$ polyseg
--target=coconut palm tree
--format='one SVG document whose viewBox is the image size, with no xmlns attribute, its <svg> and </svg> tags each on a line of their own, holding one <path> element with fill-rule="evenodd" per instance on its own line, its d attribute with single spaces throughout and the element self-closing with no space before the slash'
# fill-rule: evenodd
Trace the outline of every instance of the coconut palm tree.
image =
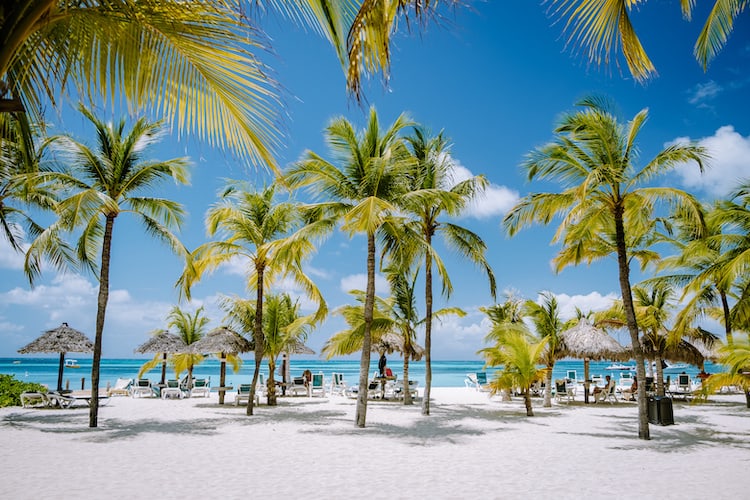
<svg viewBox="0 0 750 500">
<path fill-rule="evenodd" d="M 582 110 L 564 115 L 555 131 L 555 141 L 532 151 L 522 165 L 529 179 L 558 181 L 564 189 L 559 193 L 529 194 L 506 215 L 503 223 L 511 236 L 522 228 L 535 222 L 547 224 L 557 215 L 564 217 L 553 239 L 563 246 L 554 260 L 557 272 L 569 265 L 577 265 L 584 261 L 591 262 L 613 254 L 617 255 L 618 275 L 628 328 L 637 364 L 637 376 L 645 381 L 644 358 L 639 342 L 639 332 L 634 309 L 630 281 L 631 250 L 636 242 L 641 243 L 654 224 L 656 209 L 663 206 L 698 221 L 701 215 L 699 204 L 693 197 L 675 188 L 644 186 L 648 182 L 684 163 L 695 161 L 702 170 L 706 154 L 702 147 L 692 144 L 671 145 L 659 152 L 641 168 L 636 168 L 637 153 L 636 140 L 647 117 L 647 110 L 640 111 L 627 124 L 622 124 L 610 110 L 612 106 L 601 99 L 590 97 L 581 101 Z M 638 390 L 639 413 L 639 438 L 649 439 L 645 391 L 642 383 Z"/>
<path fill-rule="evenodd" d="M 720 206 L 716 204 L 712 207 L 702 207 L 705 214 L 697 227 L 678 217 L 676 221 L 677 235 L 667 240 L 676 247 L 677 253 L 666 257 L 659 262 L 657 269 L 669 273 L 644 281 L 645 285 L 661 281 L 683 290 L 679 300 L 683 305 L 675 320 L 675 332 L 683 332 L 702 316 L 709 316 L 724 324 L 727 343 L 733 343 L 733 327 L 730 311 L 730 299 L 733 295 L 734 282 L 721 274 L 716 265 L 723 260 L 726 250 L 727 238 L 724 234 L 724 223 Z"/>
<path fill-rule="evenodd" d="M 97 427 L 99 374 L 102 340 L 109 293 L 109 279 L 114 223 L 121 214 L 127 213 L 139 218 L 147 233 L 167 243 L 177 254 L 184 254 L 184 248 L 171 230 L 180 227 L 185 212 L 178 203 L 166 199 L 139 195 L 141 191 L 154 190 L 158 182 L 170 178 L 181 184 L 188 183 L 188 161 L 184 158 L 176 158 L 164 161 L 151 161 L 144 159 L 147 148 L 156 142 L 160 135 L 161 123 L 150 123 L 141 118 L 127 132 L 125 119 L 115 123 L 104 123 L 81 105 L 80 111 L 95 126 L 98 148 L 94 150 L 68 136 L 58 136 L 52 139 L 56 147 L 67 162 L 68 171 L 46 173 L 46 179 L 59 185 L 66 197 L 60 200 L 56 209 L 57 219 L 32 242 L 26 256 L 25 271 L 31 283 L 39 276 L 41 261 L 45 257 L 59 268 L 71 263 L 71 256 L 64 252 L 63 236 L 76 232 L 77 241 L 75 261 L 99 276 L 99 287 L 97 305 L 96 332 L 92 365 L 92 392 L 89 427 Z"/>
<path fill-rule="evenodd" d="M 644 81 L 656 74 L 656 69 L 646 52 L 638 37 L 629 15 L 633 8 L 641 8 L 642 3 L 629 0 L 602 1 L 598 0 L 552 0 L 552 15 L 566 20 L 566 28 L 569 32 L 568 42 L 583 48 L 589 61 L 599 64 L 609 64 L 612 56 L 621 50 L 630 72 L 636 80 Z M 704 70 L 725 44 L 734 27 L 734 21 L 748 7 L 748 2 L 741 0 L 716 0 L 694 45 L 694 54 Z M 690 21 L 695 1 L 683 0 L 680 3 L 683 16 Z"/>
<path fill-rule="evenodd" d="M 702 382 L 701 395 L 703 399 L 718 391 L 723 387 L 728 386 L 734 386 L 740 388 L 745 392 L 746 398 L 746 406 L 750 409 L 750 378 L 747 374 L 750 363 L 750 338 L 737 339 L 733 344 L 725 344 L 718 349 L 720 356 L 717 362 L 726 368 L 725 372 L 713 374 Z"/>
<path fill-rule="evenodd" d="M 488 182 L 483 176 L 477 176 L 456 182 L 454 165 L 451 159 L 447 142 L 442 133 L 432 138 L 423 128 L 415 127 L 412 134 L 407 139 L 413 159 L 412 170 L 407 178 L 408 191 L 400 200 L 401 206 L 408 218 L 405 224 L 399 224 L 386 233 L 386 253 L 397 255 L 396 259 L 405 260 L 410 266 L 422 260 L 425 272 L 425 385 L 422 413 L 429 416 L 431 380 L 431 345 L 433 309 L 433 263 L 441 281 L 443 295 L 450 298 L 453 288 L 446 267 L 433 245 L 434 237 L 439 236 L 445 245 L 481 268 L 487 276 L 491 295 L 495 299 L 496 287 L 494 274 L 486 259 L 486 245 L 478 235 L 464 227 L 452 222 L 444 221 L 443 217 L 460 215 L 477 195 L 483 191 Z"/>
<path fill-rule="evenodd" d="M 523 308 L 524 316 L 528 317 L 534 325 L 537 335 L 541 339 L 546 339 L 546 349 L 542 357 L 546 367 L 546 389 L 544 393 L 544 407 L 551 407 L 552 374 L 556 360 L 560 358 L 561 341 L 559 334 L 567 327 L 560 318 L 557 298 L 550 292 L 542 292 L 541 297 L 543 302 L 539 303 L 531 300 L 525 302 Z"/>
<path fill-rule="evenodd" d="M 167 317 L 167 328 L 174 328 L 177 332 L 177 337 L 182 340 L 185 346 L 189 346 L 202 338 L 210 321 L 205 314 L 202 306 L 195 310 L 192 314 L 175 306 L 170 311 Z M 157 352 L 153 359 L 145 363 L 141 367 L 138 374 L 139 378 L 149 371 L 165 361 L 173 367 L 175 373 L 175 377 L 179 379 L 182 372 L 187 370 L 187 379 L 188 389 L 192 388 L 193 368 L 204 360 L 204 356 L 200 353 L 180 352 Z M 168 333 L 168 330 L 157 330 L 157 334 L 163 332 Z M 163 370 L 161 383 L 164 383 L 164 372 Z"/>
<path fill-rule="evenodd" d="M 276 186 L 272 185 L 258 191 L 248 184 L 231 180 L 220 195 L 221 200 L 209 209 L 206 218 L 206 224 L 209 236 L 219 236 L 218 240 L 205 243 L 194 250 L 188 255 L 185 268 L 177 283 L 181 290 L 189 299 L 191 287 L 206 274 L 233 259 L 240 258 L 247 262 L 247 287 L 256 292 L 253 334 L 255 366 L 247 413 L 252 416 L 255 391 L 265 350 L 263 323 L 263 306 L 266 287 L 278 278 L 288 277 L 301 286 L 309 298 L 319 305 L 314 317 L 317 323 L 327 315 L 327 306 L 320 292 L 314 283 L 304 272 L 302 265 L 315 249 L 313 240 L 320 232 L 330 229 L 328 221 L 307 221 L 300 205 L 291 201 L 283 202 L 276 200 Z"/>
<path fill-rule="evenodd" d="M 196 309 L 192 314 L 176 306 L 173 307 L 168 316 L 168 328 L 173 328 L 188 347 L 202 338 L 205 334 L 210 320 L 205 314 L 204 308 L 202 306 Z M 193 375 L 193 369 L 204 360 L 204 356 L 199 353 L 175 353 L 171 355 L 171 360 L 178 379 L 183 370 L 187 371 L 188 388 L 192 388 Z"/>
<path fill-rule="evenodd" d="M 406 188 L 404 176 L 413 162 L 399 133 L 412 123 L 403 113 L 386 129 L 381 128 L 374 106 L 370 110 L 368 123 L 365 129 L 358 133 L 350 122 L 342 117 L 334 119 L 326 130 L 326 136 L 332 155 L 341 163 L 337 165 L 310 150 L 303 159 L 292 166 L 284 178 L 292 187 L 309 186 L 315 193 L 327 196 L 331 200 L 318 203 L 318 208 L 328 214 L 328 220 L 342 221 L 342 229 L 350 235 L 363 234 L 367 237 L 366 268 L 367 281 L 364 314 L 364 332 L 359 379 L 360 387 L 367 387 L 370 359 L 371 329 L 375 296 L 376 235 L 386 221 L 397 213 L 400 199 Z M 366 422 L 367 393 L 361 390 L 357 400 L 356 421 L 357 427 L 364 427 Z"/>
<path fill-rule="evenodd" d="M 502 370 L 490 380 L 491 393 L 495 394 L 500 391 L 510 391 L 519 388 L 523 396 L 527 416 L 534 416 L 531 401 L 531 385 L 545 377 L 546 370 L 538 368 L 538 364 L 541 362 L 548 339 L 544 338 L 535 342 L 533 336 L 520 331 L 505 331 L 502 325 L 496 325 L 497 329 L 504 330 L 497 335 L 498 342 L 494 345 L 480 350 L 479 354 L 483 356 L 487 366 L 503 366 Z"/>
</svg>

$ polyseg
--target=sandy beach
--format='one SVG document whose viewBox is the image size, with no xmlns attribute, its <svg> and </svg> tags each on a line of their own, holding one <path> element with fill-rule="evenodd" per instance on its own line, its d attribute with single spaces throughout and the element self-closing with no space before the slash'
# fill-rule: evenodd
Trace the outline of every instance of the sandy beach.
<svg viewBox="0 0 750 500">
<path fill-rule="evenodd" d="M 637 440 L 636 406 L 632 403 L 584 405 L 580 402 L 543 409 L 539 397 L 534 400 L 535 417 L 526 418 L 520 397 L 508 403 L 467 388 L 434 388 L 430 417 L 421 416 L 421 406 L 406 407 L 390 401 L 369 401 L 366 429 L 354 427 L 355 400 L 337 396 L 280 398 L 278 407 L 259 406 L 254 417 L 246 417 L 244 408 L 219 404 L 217 396 L 179 400 L 113 398 L 100 409 L 99 429 L 88 429 L 88 408 L 54 409 L 1 408 L 0 441 L 3 476 L 0 497 L 5 498 L 214 498 L 557 498 L 745 498 L 747 491 L 746 471 L 750 465 L 750 414 L 741 395 L 714 396 L 707 405 L 674 402 L 674 426 L 651 425 L 652 441 Z"/>
</svg>

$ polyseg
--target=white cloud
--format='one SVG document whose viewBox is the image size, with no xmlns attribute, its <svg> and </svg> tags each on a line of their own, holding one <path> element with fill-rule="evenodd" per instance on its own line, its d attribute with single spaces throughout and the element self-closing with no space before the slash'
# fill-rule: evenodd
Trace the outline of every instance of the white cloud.
<svg viewBox="0 0 750 500">
<path fill-rule="evenodd" d="M 518 192 L 504 186 L 490 183 L 482 194 L 476 197 L 469 205 L 463 215 L 464 217 L 485 218 L 504 214 L 512 208 L 519 201 L 520 197 Z M 457 160 L 455 158 L 451 158 L 453 168 L 451 174 L 454 185 L 465 180 L 472 178 L 474 174 Z"/>
<path fill-rule="evenodd" d="M 360 290 L 365 291 L 367 282 L 366 274 L 355 274 L 343 277 L 340 281 L 340 289 L 347 293 L 352 290 Z M 390 293 L 390 288 L 386 279 L 383 275 L 376 273 L 375 278 L 375 289 L 377 295 L 384 296 Z"/>
<path fill-rule="evenodd" d="M 4 232 L 0 235 L 0 268 L 22 271 L 24 264 L 24 254 L 12 248 L 5 235 Z M 24 251 L 27 245 L 23 245 Z"/>
<path fill-rule="evenodd" d="M 699 139 L 698 143 L 706 148 L 710 156 L 709 164 L 702 175 L 695 164 L 682 165 L 677 171 L 685 188 L 689 190 L 699 190 L 716 197 L 724 197 L 742 181 L 750 180 L 750 136 L 744 137 L 730 125 L 719 128 L 712 136 Z M 682 137 L 674 140 L 669 144 L 680 143 L 690 141 L 690 138 Z"/>
<path fill-rule="evenodd" d="M 700 83 L 694 86 L 689 92 L 688 102 L 691 104 L 696 104 L 700 107 L 707 107 L 707 102 L 718 96 L 723 90 L 723 88 L 713 80 L 703 84 Z"/>
<path fill-rule="evenodd" d="M 563 320 L 567 320 L 576 316 L 576 307 L 581 310 L 584 314 L 590 311 L 600 311 L 608 308 L 612 305 L 613 301 L 618 299 L 620 295 L 613 293 L 609 293 L 606 295 L 602 295 L 598 292 L 592 292 L 586 295 L 577 295 L 555 294 L 559 306 L 560 316 Z M 541 300 L 540 296 L 536 302 Z"/>
</svg>

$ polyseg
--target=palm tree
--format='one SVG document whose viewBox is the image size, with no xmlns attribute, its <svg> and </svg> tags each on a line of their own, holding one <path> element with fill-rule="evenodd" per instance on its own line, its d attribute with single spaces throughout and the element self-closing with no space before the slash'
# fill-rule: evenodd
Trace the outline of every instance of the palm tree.
<svg viewBox="0 0 750 500">
<path fill-rule="evenodd" d="M 630 72 L 636 80 L 643 81 L 656 74 L 656 69 L 641 43 L 629 16 L 630 9 L 641 7 L 642 2 L 635 2 L 631 0 L 619 0 L 603 2 L 599 0 L 552 0 L 552 16 L 567 19 L 565 28 L 570 30 L 568 42 L 583 48 L 587 54 L 589 61 L 599 64 L 609 64 L 611 56 L 621 50 L 624 56 Z M 694 48 L 694 54 L 705 71 L 709 63 L 723 47 L 732 31 L 736 17 L 742 13 L 749 4 L 743 0 L 716 0 L 697 39 Z M 682 0 L 680 3 L 684 17 L 690 21 L 695 1 Z"/>
<path fill-rule="evenodd" d="M 39 127 L 32 127 L 25 113 L 15 113 L 5 121 L 6 128 L 0 127 L 0 226 L 5 237 L 14 250 L 20 252 L 26 233 L 32 239 L 42 232 L 43 228 L 27 214 L 26 209 L 32 206 L 47 210 L 53 210 L 56 202 L 56 193 L 51 187 L 37 182 L 37 174 L 48 169 L 43 160 L 46 142 L 37 147 L 35 139 Z"/>
<path fill-rule="evenodd" d="M 706 154 L 702 147 L 692 144 L 671 145 L 659 152 L 640 169 L 636 169 L 636 139 L 647 117 L 647 110 L 641 110 L 628 124 L 621 124 L 601 99 L 590 97 L 581 101 L 582 110 L 566 114 L 555 131 L 556 137 L 554 141 L 531 152 L 522 166 L 530 179 L 555 180 L 563 185 L 562 193 L 529 194 L 506 215 L 503 223 L 511 236 L 522 228 L 535 222 L 547 224 L 557 215 L 564 216 L 553 241 L 561 241 L 562 249 L 555 259 L 557 272 L 569 265 L 577 265 L 584 261 L 590 262 L 615 253 L 617 257 L 618 273 L 626 320 L 637 363 L 637 376 L 645 381 L 644 358 L 639 342 L 639 332 L 634 309 L 630 281 L 631 250 L 636 242 L 643 242 L 644 236 L 653 226 L 655 208 L 662 205 L 695 220 L 700 219 L 700 206 L 693 197 L 678 189 L 642 186 L 658 175 L 663 174 L 688 161 L 695 161 L 702 170 Z M 639 413 L 639 438 L 649 439 L 645 386 L 641 384 L 638 391 Z"/>
<path fill-rule="evenodd" d="M 374 106 L 370 111 L 367 127 L 358 134 L 353 125 L 342 117 L 333 120 L 326 130 L 327 139 L 333 156 L 341 161 L 340 167 L 313 152 L 307 152 L 305 158 L 292 166 L 284 178 L 293 187 L 308 185 L 318 193 L 325 195 L 331 199 L 318 204 L 318 208 L 329 214 L 329 220 L 342 220 L 342 229 L 352 236 L 359 233 L 367 235 L 366 270 L 367 280 L 364 313 L 364 331 L 359 380 L 360 387 L 367 387 L 370 360 L 371 328 L 375 295 L 376 235 L 385 222 L 398 211 L 398 203 L 405 190 L 404 176 L 411 163 L 411 158 L 399 133 L 411 123 L 403 113 L 386 129 L 381 129 Z M 366 421 L 367 391 L 360 391 L 357 402 L 356 425 L 364 428 Z"/>
<path fill-rule="evenodd" d="M 302 263 L 314 252 L 313 238 L 328 227 L 328 222 L 308 222 L 300 205 L 294 202 L 280 202 L 276 200 L 276 186 L 272 185 L 258 192 L 246 183 L 231 180 L 220 195 L 221 200 L 208 211 L 206 221 L 209 236 L 220 236 L 219 240 L 208 242 L 198 247 L 187 257 L 185 270 L 177 282 L 181 290 L 189 299 L 191 287 L 205 275 L 228 261 L 239 257 L 248 261 L 247 276 L 247 287 L 256 292 L 253 334 L 255 366 L 250 397 L 248 401 L 247 414 L 252 415 L 256 387 L 265 350 L 263 323 L 264 288 L 278 278 L 289 277 L 302 287 L 304 291 L 318 306 L 315 316 L 315 321 L 321 321 L 327 315 L 327 307 L 319 290 L 302 269 Z"/>
<path fill-rule="evenodd" d="M 138 195 L 140 191 L 153 190 L 159 181 L 171 178 L 184 185 L 188 180 L 188 162 L 184 157 L 163 161 L 148 161 L 144 159 L 145 152 L 159 137 L 160 123 L 150 123 L 141 118 L 134 123 L 130 131 L 126 133 L 124 119 L 115 124 L 106 124 L 81 105 L 79 110 L 96 128 L 98 149 L 94 150 L 68 136 L 58 136 L 52 140 L 69 161 L 69 172 L 56 172 L 47 174 L 46 178 L 59 184 L 68 196 L 57 204 L 57 220 L 33 241 L 27 253 L 25 271 L 31 283 L 39 276 L 42 257 L 47 257 L 56 267 L 63 267 L 71 261 L 61 236 L 79 229 L 75 260 L 93 273 L 97 273 L 97 253 L 100 253 L 99 286 L 97 305 L 96 332 L 92 365 L 92 395 L 89 422 L 90 427 L 97 427 L 99 374 L 102 341 L 108 297 L 112 239 L 115 221 L 120 214 L 129 213 L 141 220 L 147 233 L 167 243 L 176 253 L 184 253 L 184 249 L 170 229 L 180 227 L 184 212 L 180 205 L 170 200 Z"/>
<path fill-rule="evenodd" d="M 433 246 L 435 235 L 441 236 L 445 245 L 483 269 L 489 281 L 491 297 L 495 299 L 496 287 L 494 274 L 485 257 L 486 245 L 478 235 L 455 223 L 443 221 L 442 217 L 460 215 L 477 194 L 483 191 L 488 182 L 483 176 L 477 176 L 456 183 L 454 179 L 454 167 L 446 141 L 441 133 L 432 138 L 423 128 L 415 127 L 411 136 L 407 137 L 413 159 L 413 165 L 408 178 L 408 191 L 400 200 L 401 206 L 409 219 L 406 223 L 397 225 L 387 239 L 385 250 L 410 264 L 423 259 L 425 272 L 425 375 L 426 381 L 422 410 L 423 415 L 429 415 L 431 380 L 431 344 L 433 309 L 433 262 L 442 283 L 442 293 L 449 298 L 453 289 L 447 270 Z"/>
<path fill-rule="evenodd" d="M 176 306 L 173 307 L 168 316 L 168 327 L 176 330 L 179 337 L 189 346 L 202 338 L 206 332 L 207 326 L 211 320 L 204 314 L 204 309 L 202 306 L 198 308 L 191 314 Z M 176 353 L 171 355 L 171 360 L 178 379 L 180 374 L 183 370 L 187 371 L 188 388 L 192 388 L 193 375 L 193 367 L 199 364 L 205 359 L 201 353 Z"/>
<path fill-rule="evenodd" d="M 545 370 L 537 367 L 542 359 L 547 342 L 547 338 L 534 342 L 534 338 L 527 333 L 519 331 L 506 331 L 501 324 L 495 327 L 503 332 L 497 332 L 497 343 L 493 346 L 482 349 L 478 352 L 485 358 L 486 365 L 493 366 L 503 366 L 502 370 L 490 381 L 491 393 L 495 394 L 500 391 L 508 391 L 519 388 L 523 396 L 527 416 L 533 416 L 530 387 L 545 376 Z"/>
<path fill-rule="evenodd" d="M 524 316 L 528 317 L 534 324 L 537 335 L 540 339 L 546 339 L 546 349 L 542 356 L 543 361 L 546 366 L 546 389 L 544 395 L 544 407 L 551 407 L 552 374 L 556 360 L 560 358 L 561 339 L 558 335 L 566 328 L 559 316 L 559 307 L 556 297 L 550 292 L 542 292 L 542 304 L 529 300 L 525 302 L 523 308 Z"/>
<path fill-rule="evenodd" d="M 719 355 L 718 363 L 725 367 L 726 371 L 722 373 L 715 373 L 702 382 L 701 394 L 703 398 L 707 398 L 709 394 L 719 391 L 723 386 L 734 386 L 740 388 L 745 392 L 746 398 L 746 406 L 750 409 L 750 378 L 747 374 L 750 363 L 750 338 L 737 339 L 733 344 L 725 344 L 718 349 Z"/>
<path fill-rule="evenodd" d="M 708 315 L 724 323 L 727 344 L 733 343 L 733 327 L 730 311 L 730 299 L 735 281 L 722 275 L 716 265 L 723 260 L 726 250 L 727 237 L 724 233 L 723 213 L 718 203 L 711 208 L 703 207 L 704 215 L 698 227 L 680 219 L 676 220 L 678 232 L 677 236 L 668 240 L 677 248 L 678 252 L 671 256 L 666 257 L 659 262 L 658 269 L 674 272 L 645 281 L 644 284 L 662 281 L 682 289 L 681 302 L 687 299 L 676 318 L 675 325 L 675 332 L 683 331 L 699 318 Z M 726 221 L 734 224 L 734 215 Z"/>
</svg>

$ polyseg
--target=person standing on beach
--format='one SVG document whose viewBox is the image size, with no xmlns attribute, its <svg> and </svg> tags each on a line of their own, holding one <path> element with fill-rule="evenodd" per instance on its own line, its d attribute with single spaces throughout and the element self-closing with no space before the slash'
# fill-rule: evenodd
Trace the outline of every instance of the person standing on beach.
<svg viewBox="0 0 750 500">
<path fill-rule="evenodd" d="M 385 354 L 386 353 L 382 353 L 378 363 L 379 377 L 384 377 L 385 375 L 385 370 L 387 362 L 387 360 Z"/>
</svg>

